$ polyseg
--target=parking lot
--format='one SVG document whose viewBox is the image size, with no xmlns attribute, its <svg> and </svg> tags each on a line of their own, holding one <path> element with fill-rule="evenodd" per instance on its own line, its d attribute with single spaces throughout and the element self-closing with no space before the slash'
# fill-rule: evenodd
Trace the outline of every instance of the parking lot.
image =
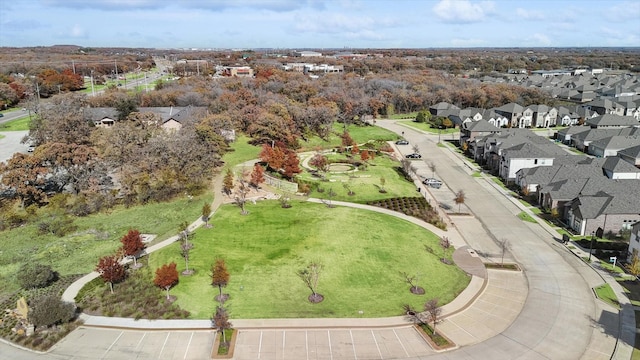
<svg viewBox="0 0 640 360">
<path fill-rule="evenodd" d="M 435 353 L 413 327 L 404 326 L 395 328 L 347 329 L 275 329 L 241 330 L 238 335 L 233 359 L 238 360 L 278 360 L 363 359 L 388 359 L 411 358 Z M 111 329 L 80 327 L 55 346 L 51 354 L 59 358 L 80 360 L 89 359 L 210 359 L 216 334 L 213 330 L 155 331 Z"/>
</svg>

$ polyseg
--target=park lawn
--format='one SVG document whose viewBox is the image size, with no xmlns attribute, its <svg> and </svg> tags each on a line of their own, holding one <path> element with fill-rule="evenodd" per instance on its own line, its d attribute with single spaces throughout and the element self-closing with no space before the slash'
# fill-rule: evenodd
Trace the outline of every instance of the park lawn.
<svg viewBox="0 0 640 360">
<path fill-rule="evenodd" d="M 397 114 L 393 114 L 388 116 L 387 118 L 390 119 L 400 120 L 401 119 L 414 119 L 417 117 L 418 113 L 417 111 L 416 112 Z"/>
<path fill-rule="evenodd" d="M 371 141 L 389 141 L 396 140 L 400 138 L 397 134 L 382 128 L 375 126 L 365 126 L 349 125 L 347 129 L 351 137 L 356 143 L 361 144 Z M 313 151 L 319 148 L 324 149 L 335 148 L 341 146 L 341 140 L 340 136 L 344 130 L 344 124 L 340 123 L 334 122 L 333 129 L 328 141 L 326 141 L 316 136 L 311 137 L 307 142 L 300 141 L 301 148 L 297 152 Z"/>
<path fill-rule="evenodd" d="M 190 256 L 190 268 L 197 270 L 193 276 L 180 276 L 180 283 L 171 291 L 180 307 L 191 312 L 193 318 L 210 318 L 216 304 L 213 297 L 219 292 L 210 285 L 210 268 L 217 256 L 225 259 L 230 275 L 230 282 L 223 292 L 231 295 L 227 302 L 232 318 L 378 317 L 401 315 L 403 303 L 422 309 L 424 302 L 437 297 L 442 305 L 448 303 L 466 287 L 470 279 L 466 274 L 454 265 L 444 265 L 436 256 L 425 251 L 424 245 L 439 249 L 438 236 L 409 222 L 374 212 L 344 207 L 329 208 L 321 204 L 293 200 L 291 209 L 282 209 L 278 201 L 262 201 L 255 204 L 247 204 L 248 215 L 242 216 L 238 207 L 231 205 L 222 206 L 212 218 L 213 228 L 200 228 L 196 231 Z M 326 298 L 322 303 L 312 304 L 306 299 L 311 293 L 295 273 L 311 261 L 318 261 L 324 265 L 317 291 Z M 179 251 L 179 243 L 175 244 L 150 255 L 149 263 L 153 270 L 170 261 L 176 261 L 179 272 L 186 268 Z M 426 296 L 412 295 L 400 272 L 418 275 L 418 285 L 425 288 Z"/>
<path fill-rule="evenodd" d="M 313 177 L 307 170 L 298 176 L 298 178 L 309 183 L 313 183 L 312 190 L 309 196 L 329 200 L 328 195 L 330 188 L 336 194 L 331 200 L 355 202 L 360 203 L 364 203 L 375 200 L 398 197 L 412 197 L 418 195 L 415 185 L 411 182 L 407 181 L 396 169 L 401 166 L 398 161 L 393 159 L 386 155 L 380 155 L 370 162 L 366 170 L 359 170 L 348 173 L 333 173 L 329 172 L 325 175 L 328 181 L 322 181 L 316 177 Z M 388 192 L 384 193 L 379 193 L 380 180 L 383 176 L 385 179 L 384 189 Z M 348 195 L 348 191 L 343 184 L 347 184 L 356 195 Z M 317 187 L 323 188 L 324 192 L 318 192 Z"/>
<path fill-rule="evenodd" d="M 177 234 L 180 222 L 191 221 L 200 215 L 204 201 L 212 201 L 212 195 L 209 193 L 189 199 L 185 197 L 164 203 L 155 203 L 127 208 L 120 206 L 109 211 L 74 219 L 74 224 L 78 227 L 76 231 L 61 238 L 50 234 L 38 234 L 38 220 L 17 228 L 0 232 L 0 242 L 2 246 L 0 253 L 0 297 L 17 290 L 18 286 L 15 280 L 15 275 L 21 263 L 36 262 L 50 265 L 62 275 L 88 273 L 93 271 L 100 257 L 111 254 L 121 245 L 119 240 L 129 229 L 136 228 L 142 233 L 158 234 L 156 242 Z"/>
<path fill-rule="evenodd" d="M 6 122 L 7 123 L 0 124 L 0 131 L 25 131 L 29 130 L 29 127 L 30 119 L 28 115 L 26 115 L 19 118 Z"/>
<path fill-rule="evenodd" d="M 410 121 L 401 121 L 400 123 L 407 126 L 412 127 L 416 129 L 428 132 L 435 134 L 439 133 L 443 135 L 448 134 L 455 133 L 459 132 L 459 129 L 453 128 L 441 129 L 435 128 L 429 123 L 420 123 L 412 120 Z"/>
<path fill-rule="evenodd" d="M 240 164 L 250 160 L 257 159 L 262 148 L 252 145 L 248 143 L 251 139 L 245 135 L 238 135 L 233 143 L 231 143 L 231 147 L 233 150 L 226 153 L 223 157 L 225 164 L 225 168 L 229 168 Z"/>
</svg>

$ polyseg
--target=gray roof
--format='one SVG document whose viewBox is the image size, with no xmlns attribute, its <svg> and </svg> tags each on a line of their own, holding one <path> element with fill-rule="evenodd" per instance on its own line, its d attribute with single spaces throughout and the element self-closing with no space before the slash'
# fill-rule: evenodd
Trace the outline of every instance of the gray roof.
<svg viewBox="0 0 640 360">
<path fill-rule="evenodd" d="M 602 167 L 603 169 L 608 171 L 612 173 L 636 173 L 640 172 L 640 169 L 636 168 L 635 166 L 619 157 L 611 156 L 606 158 L 605 162 Z M 640 188 L 637 190 L 640 191 Z"/>
<path fill-rule="evenodd" d="M 640 144 L 639 146 L 635 146 L 618 151 L 619 156 L 621 154 L 631 158 L 639 159 L 640 157 Z"/>
<path fill-rule="evenodd" d="M 591 195 L 582 194 L 572 201 L 570 205 L 572 209 L 580 215 L 584 219 L 592 219 L 605 214 L 609 215 L 618 214 L 632 214 L 636 215 L 640 213 L 640 191 L 630 191 L 627 189 L 640 189 L 640 180 L 609 180 L 608 187 Z"/>
<path fill-rule="evenodd" d="M 640 145 L 640 136 L 612 136 L 594 141 L 590 143 L 590 146 L 608 150 L 620 150 Z"/>
<path fill-rule="evenodd" d="M 640 125 L 639 121 L 633 117 L 629 116 L 622 116 L 611 114 L 605 114 L 603 115 L 597 116 L 586 120 L 586 124 L 593 127 L 604 126 L 629 126 Z"/>
<path fill-rule="evenodd" d="M 463 123 L 462 125 L 464 129 L 473 132 L 499 132 L 500 128 L 497 127 L 488 122 L 487 120 L 481 119 L 482 120 Z"/>
<path fill-rule="evenodd" d="M 501 112 L 514 114 L 515 113 L 520 113 L 524 111 L 524 107 L 516 103 L 509 103 L 502 106 L 493 109 L 496 111 L 500 111 Z"/>
<path fill-rule="evenodd" d="M 90 121 L 97 121 L 105 119 L 109 119 L 118 120 L 118 113 L 116 109 L 111 107 L 99 107 L 95 108 L 83 108 L 83 116 L 85 120 Z"/>
</svg>

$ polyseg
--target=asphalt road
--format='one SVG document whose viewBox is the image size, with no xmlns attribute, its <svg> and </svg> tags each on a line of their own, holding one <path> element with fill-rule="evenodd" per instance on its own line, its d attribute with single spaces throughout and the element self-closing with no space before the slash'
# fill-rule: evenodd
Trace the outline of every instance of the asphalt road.
<svg viewBox="0 0 640 360">
<path fill-rule="evenodd" d="M 436 177 L 442 179 L 452 193 L 462 189 L 466 194 L 465 205 L 479 219 L 489 236 L 465 236 L 474 230 L 458 226 L 468 244 L 475 249 L 492 257 L 500 256 L 496 240 L 507 239 L 510 247 L 510 254 L 521 266 L 527 278 L 529 289 L 528 296 L 522 311 L 513 323 L 501 334 L 481 343 L 443 354 L 434 355 L 428 359 L 559 359 L 610 358 L 614 344 L 610 344 L 607 354 L 592 356 L 591 339 L 596 332 L 616 333 L 609 320 L 610 314 L 596 306 L 591 287 L 598 280 L 588 266 L 559 246 L 557 241 L 538 225 L 524 222 L 515 216 L 521 210 L 485 180 L 471 177 L 467 168 L 458 161 L 453 161 L 456 155 L 436 146 L 438 136 L 426 136 L 390 121 L 378 121 L 377 125 L 398 133 L 405 132 L 404 136 L 412 144 L 418 144 L 423 158 L 421 167 L 424 174 L 431 175 L 426 162 L 433 162 L 436 166 Z"/>
</svg>

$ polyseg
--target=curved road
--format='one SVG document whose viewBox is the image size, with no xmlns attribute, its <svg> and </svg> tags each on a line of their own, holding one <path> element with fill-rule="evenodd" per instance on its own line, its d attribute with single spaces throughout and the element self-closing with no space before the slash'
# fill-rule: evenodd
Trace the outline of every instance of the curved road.
<svg viewBox="0 0 640 360">
<path fill-rule="evenodd" d="M 411 144 L 418 144 L 425 161 L 433 162 L 437 169 L 436 173 L 453 192 L 463 190 L 466 195 L 465 204 L 482 223 L 484 228 L 493 238 L 464 236 L 467 243 L 475 249 L 496 249 L 495 239 L 507 239 L 512 257 L 521 265 L 528 281 L 529 291 L 522 311 L 513 323 L 502 333 L 484 342 L 454 351 L 433 356 L 428 359 L 609 359 L 614 351 L 617 332 L 617 314 L 596 302 L 590 288 L 604 282 L 590 267 L 570 253 L 539 225 L 524 222 L 515 216 L 522 211 L 504 196 L 500 194 L 484 179 L 470 177 L 468 168 L 448 150 L 436 147 L 438 136 L 428 136 L 390 121 L 378 121 L 377 125 L 397 133 L 403 132 Z M 463 235 L 471 229 L 458 226 Z"/>
</svg>

